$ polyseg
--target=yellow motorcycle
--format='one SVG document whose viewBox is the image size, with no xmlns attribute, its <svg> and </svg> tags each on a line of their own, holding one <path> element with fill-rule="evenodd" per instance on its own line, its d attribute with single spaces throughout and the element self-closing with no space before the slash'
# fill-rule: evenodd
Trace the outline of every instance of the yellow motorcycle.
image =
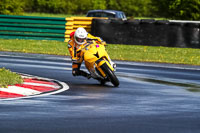
<svg viewBox="0 0 200 133">
<path fill-rule="evenodd" d="M 96 41 L 94 40 L 88 40 L 78 52 L 77 50 L 77 53 L 80 52 L 82 53 L 80 54 L 83 59 L 85 63 L 86 68 L 87 68 L 90 73 L 92 78 L 99 80 L 102 83 L 100 84 L 105 84 L 105 82 L 111 82 L 115 87 L 119 86 L 119 81 L 115 74 L 115 70 L 113 66 L 111 65 L 111 61 L 105 49 L 105 46 L 101 44 L 96 43 Z"/>
</svg>

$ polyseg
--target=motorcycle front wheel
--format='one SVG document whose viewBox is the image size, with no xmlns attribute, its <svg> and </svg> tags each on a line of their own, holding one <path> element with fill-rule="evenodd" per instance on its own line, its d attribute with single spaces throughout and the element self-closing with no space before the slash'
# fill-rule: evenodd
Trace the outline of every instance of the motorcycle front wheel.
<svg viewBox="0 0 200 133">
<path fill-rule="evenodd" d="M 115 87 L 119 86 L 119 80 L 118 79 L 114 73 L 105 62 L 101 67 L 101 68 L 104 72 L 108 78 Z"/>
</svg>

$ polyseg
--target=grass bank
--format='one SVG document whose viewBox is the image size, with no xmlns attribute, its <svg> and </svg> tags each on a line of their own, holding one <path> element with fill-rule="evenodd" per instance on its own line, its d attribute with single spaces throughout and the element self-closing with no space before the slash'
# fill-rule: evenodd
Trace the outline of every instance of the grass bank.
<svg viewBox="0 0 200 133">
<path fill-rule="evenodd" d="M 43 13 L 25 13 L 22 15 L 27 16 L 34 16 L 47 17 L 65 17 L 63 18 L 68 17 L 73 17 L 71 16 L 76 17 L 85 17 L 86 15 L 87 14 L 81 15 L 76 15 L 72 14 L 74 15 L 70 14 L 57 14 Z"/>
<path fill-rule="evenodd" d="M 27 53 L 33 53 L 46 54 L 63 55 L 68 55 L 68 50 L 66 48 L 66 43 L 58 41 L 54 41 L 38 40 L 27 40 L 9 39 L 0 39 L 0 51 L 20 52 Z"/>
<path fill-rule="evenodd" d="M 108 49 L 109 53 L 111 53 L 111 56 L 113 59 L 122 60 L 136 61 L 143 62 L 155 62 L 164 63 L 183 64 L 196 65 L 200 65 L 200 51 L 199 49 L 185 48 L 175 48 L 167 47 L 149 46 L 145 46 L 125 45 L 110 45 Z"/>
<path fill-rule="evenodd" d="M 155 62 L 166 63 L 183 64 L 196 65 L 200 65 L 200 50 L 198 49 L 186 48 L 172 48 L 166 47 L 148 46 L 128 45 L 112 44 L 108 44 L 106 48 L 111 58 L 117 60 L 139 61 L 140 62 Z M 0 51 L 22 52 L 27 53 L 51 54 L 58 55 L 69 55 L 69 53 L 67 47 L 67 43 L 63 42 L 56 41 L 52 41 L 30 40 L 16 40 L 12 39 L 10 40 L 0 39 Z"/>
<path fill-rule="evenodd" d="M 23 16 L 33 16 L 48 17 L 84 17 L 87 15 L 85 14 L 76 14 L 78 15 L 70 14 L 58 14 L 44 13 L 40 13 L 34 12 L 36 13 L 32 12 L 34 13 L 29 13 L 25 12 L 24 14 L 23 12 Z M 145 17 L 137 17 L 131 18 L 133 17 L 128 17 L 128 19 L 148 19 L 163 20 L 168 20 L 168 18 L 159 18 Z"/>
<path fill-rule="evenodd" d="M 0 85 L 1 89 L 2 87 L 6 88 L 8 84 L 9 85 L 19 84 L 23 83 L 23 80 L 21 76 L 16 73 L 12 72 L 11 71 L 4 68 L 1 68 L 0 71 Z"/>
</svg>

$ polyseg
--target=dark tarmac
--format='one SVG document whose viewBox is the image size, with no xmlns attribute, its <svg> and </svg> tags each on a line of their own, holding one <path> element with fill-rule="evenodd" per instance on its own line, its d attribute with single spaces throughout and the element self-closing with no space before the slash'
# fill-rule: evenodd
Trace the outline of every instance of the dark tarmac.
<svg viewBox="0 0 200 133">
<path fill-rule="evenodd" d="M 195 66 L 168 64 L 145 63 L 129 62 L 124 62 L 116 61 L 117 65 L 117 70 L 116 74 L 120 82 L 120 86 L 116 88 L 109 83 L 102 87 L 97 81 L 92 79 L 88 80 L 83 77 L 73 77 L 71 74 L 71 63 L 69 58 L 60 56 L 29 54 L 23 54 L 0 52 L 0 67 L 4 67 L 16 72 L 24 73 L 58 80 L 64 82 L 69 85 L 70 89 L 59 94 L 33 98 L 3 101 L 0 102 L 0 133 L 7 133 L 80 133 L 149 133 L 200 133 L 200 66 Z"/>
</svg>

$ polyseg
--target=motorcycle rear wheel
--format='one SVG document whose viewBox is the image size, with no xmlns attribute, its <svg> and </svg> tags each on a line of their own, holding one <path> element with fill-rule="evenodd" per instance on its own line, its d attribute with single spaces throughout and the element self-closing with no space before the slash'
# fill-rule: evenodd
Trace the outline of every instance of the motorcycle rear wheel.
<svg viewBox="0 0 200 133">
<path fill-rule="evenodd" d="M 105 62 L 101 67 L 104 72 L 108 78 L 115 87 L 119 86 L 119 81 L 115 74 L 114 73 L 108 66 Z"/>
</svg>

